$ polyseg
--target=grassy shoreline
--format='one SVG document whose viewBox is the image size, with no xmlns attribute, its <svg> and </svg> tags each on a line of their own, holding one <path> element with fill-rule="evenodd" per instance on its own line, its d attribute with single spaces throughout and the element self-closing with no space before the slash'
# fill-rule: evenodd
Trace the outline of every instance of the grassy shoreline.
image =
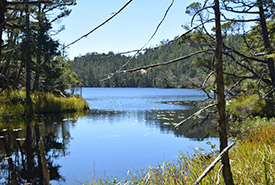
<svg viewBox="0 0 275 185">
<path fill-rule="evenodd" d="M 0 94 L 0 117 L 5 119 L 10 118 L 23 118 L 27 116 L 30 112 L 34 114 L 50 114 L 67 113 L 83 111 L 89 109 L 88 103 L 81 97 L 74 96 L 70 95 L 67 97 L 58 97 L 51 93 L 47 93 L 37 92 L 31 94 L 32 103 L 30 108 L 26 104 L 25 92 L 21 91 L 5 91 Z"/>
</svg>

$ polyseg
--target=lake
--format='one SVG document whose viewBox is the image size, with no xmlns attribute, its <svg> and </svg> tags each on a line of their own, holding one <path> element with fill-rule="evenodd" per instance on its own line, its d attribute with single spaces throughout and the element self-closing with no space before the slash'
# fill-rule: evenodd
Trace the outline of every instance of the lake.
<svg viewBox="0 0 275 185">
<path fill-rule="evenodd" d="M 1 164 L 0 183 L 7 182 L 11 184 L 20 184 L 27 181 L 39 184 L 39 176 L 42 172 L 41 165 L 45 160 L 50 173 L 51 184 L 77 184 L 77 182 L 87 183 L 91 179 L 103 177 L 117 177 L 122 180 L 126 175 L 128 170 L 135 172 L 143 168 L 160 165 L 165 161 L 175 161 L 181 152 L 192 154 L 196 148 L 204 148 L 206 152 L 211 149 L 207 142 L 218 145 L 218 139 L 209 135 L 208 129 L 212 127 L 211 121 L 201 122 L 205 117 L 201 115 L 189 121 L 177 130 L 172 124 L 179 122 L 199 109 L 196 105 L 196 101 L 202 101 L 208 98 L 201 90 L 181 89 L 134 88 L 133 88 L 83 88 L 82 93 L 83 98 L 88 102 L 91 110 L 87 113 L 77 114 L 58 115 L 38 116 L 31 120 L 17 121 L 6 123 L 1 123 L 0 137 L 2 141 L 0 150 Z M 38 142 L 40 137 L 44 142 Z"/>
</svg>

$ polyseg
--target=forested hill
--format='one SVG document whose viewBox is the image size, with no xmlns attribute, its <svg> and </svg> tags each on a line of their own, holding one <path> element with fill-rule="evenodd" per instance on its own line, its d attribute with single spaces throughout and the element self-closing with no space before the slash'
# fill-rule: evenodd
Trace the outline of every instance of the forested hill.
<svg viewBox="0 0 275 185">
<path fill-rule="evenodd" d="M 191 87 L 192 82 L 201 80 L 206 74 L 199 68 L 192 64 L 193 58 L 165 66 L 158 67 L 144 71 L 144 70 L 137 72 L 120 74 L 115 76 L 108 80 L 102 81 L 106 76 L 108 74 L 116 71 L 124 64 L 128 61 L 130 57 L 119 55 L 109 52 L 108 54 L 90 53 L 83 56 L 76 57 L 71 64 L 71 69 L 77 73 L 79 79 L 83 84 L 84 86 L 95 87 L 159 87 L 163 88 L 182 87 Z M 155 63 L 163 62 L 183 56 L 190 53 L 195 50 L 187 45 L 180 45 L 176 42 L 171 42 L 167 44 L 163 41 L 159 48 L 151 49 L 147 49 L 143 54 L 139 54 L 136 58 L 132 59 L 130 63 L 124 69 L 129 69 Z"/>
</svg>

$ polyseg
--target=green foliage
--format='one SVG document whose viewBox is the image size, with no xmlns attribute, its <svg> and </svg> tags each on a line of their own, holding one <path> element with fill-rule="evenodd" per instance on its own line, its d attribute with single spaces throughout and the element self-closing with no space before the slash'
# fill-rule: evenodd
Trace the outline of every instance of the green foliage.
<svg viewBox="0 0 275 185">
<path fill-rule="evenodd" d="M 259 99 L 259 96 L 255 94 L 250 95 L 242 96 L 243 95 L 238 96 L 229 102 L 227 106 L 228 113 L 233 115 L 239 118 L 241 118 L 243 119 L 250 116 L 263 116 L 264 114 L 263 109 L 264 111 L 265 104 L 266 104 L 264 100 Z"/>
<path fill-rule="evenodd" d="M 53 30 L 52 25 L 56 21 L 69 15 L 72 11 L 67 7 L 76 5 L 76 0 L 68 0 L 64 1 L 54 0 L 49 3 L 42 2 L 29 5 L 29 13 L 32 18 L 30 20 L 30 32 L 31 42 L 29 43 L 31 48 L 30 55 L 31 90 L 34 91 L 50 92 L 55 93 L 58 91 L 63 91 L 66 89 L 79 84 L 76 79 L 76 75 L 70 70 L 68 61 L 64 55 L 59 50 L 61 44 L 53 38 L 53 31 L 57 33 L 61 30 Z M 1 90 L 6 89 L 24 89 L 26 82 L 26 50 L 27 40 L 25 36 L 25 30 L 20 29 L 25 27 L 25 5 L 22 5 L 21 2 L 14 1 L 15 5 L 4 4 L 0 6 L 6 6 L 2 9 L 7 10 L 1 18 L 1 41 L 1 50 L 6 52 L 0 52 L 0 72 L 1 70 L 0 84 Z M 2 29 L 3 26 L 6 29 Z"/>
<path fill-rule="evenodd" d="M 50 93 L 37 93 L 33 95 L 33 104 L 35 113 L 41 114 L 50 113 L 52 113 L 73 112 L 87 110 L 88 106 L 87 102 L 82 99 L 83 98 L 78 98 L 74 96 L 63 98 L 65 97 L 57 97 L 54 95 Z"/>
<path fill-rule="evenodd" d="M 1 93 L 0 98 L 0 117 L 6 118 L 11 117 L 17 117 L 15 118 L 23 117 L 25 114 L 25 107 L 26 109 L 25 102 L 25 96 L 26 98 L 25 92 L 21 91 L 15 91 L 5 90 Z"/>
<path fill-rule="evenodd" d="M 70 64 L 71 66 L 71 70 L 75 72 L 79 78 L 79 79 L 85 86 L 96 87 L 157 87 L 164 88 L 187 87 L 191 87 L 190 80 L 197 81 L 201 81 L 205 77 L 206 73 L 192 63 L 194 57 L 184 61 L 161 67 L 130 73 L 126 73 L 114 76 L 114 77 L 108 80 L 102 81 L 102 79 L 105 79 L 107 74 L 115 72 L 130 59 L 130 57 L 114 54 L 111 52 L 107 54 L 90 53 L 80 57 L 76 57 Z M 184 45 L 180 45 L 176 42 L 172 42 L 155 49 L 147 49 L 144 54 L 140 54 L 129 63 L 126 67 L 128 69 L 153 64 L 163 62 L 177 58 L 193 52 L 194 48 Z M 161 43 L 165 43 L 169 41 L 164 41 Z"/>
<path fill-rule="evenodd" d="M 201 9 L 202 6 L 201 3 L 197 2 L 194 2 L 192 3 L 186 7 L 186 9 L 185 13 L 192 15 L 198 11 L 200 9 Z"/>
<path fill-rule="evenodd" d="M 67 98 L 62 97 L 58 97 L 51 93 L 44 93 L 36 92 L 31 95 L 32 99 L 32 109 L 33 113 L 37 114 L 60 113 L 64 113 L 81 111 L 89 109 L 87 102 L 80 97 L 78 98 L 74 96 L 66 97 Z M 28 111 L 28 106 L 26 104 L 25 92 L 21 91 L 10 91 L 6 90 L 1 93 L 0 98 L 1 103 L 0 106 L 0 117 L 5 118 L 21 118 L 27 115 Z"/>
</svg>

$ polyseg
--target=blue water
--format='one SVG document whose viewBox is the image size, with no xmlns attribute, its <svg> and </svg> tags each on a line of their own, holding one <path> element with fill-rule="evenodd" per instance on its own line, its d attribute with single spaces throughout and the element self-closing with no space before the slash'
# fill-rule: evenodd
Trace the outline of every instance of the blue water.
<svg viewBox="0 0 275 185">
<path fill-rule="evenodd" d="M 165 104 L 160 102 L 169 101 L 197 101 L 204 100 L 208 97 L 200 90 L 186 89 L 169 89 L 147 88 L 83 88 L 83 96 L 88 102 L 91 108 L 91 109 L 102 110 L 108 110 L 133 111 L 142 110 L 142 111 L 155 109 L 174 110 L 178 110 L 183 109 L 188 107 L 169 104 Z"/>
<path fill-rule="evenodd" d="M 184 110 L 193 109 L 189 106 L 163 103 L 169 101 L 175 102 L 180 101 L 194 101 L 205 100 L 207 97 L 202 91 L 186 89 L 167 89 L 145 88 L 83 88 L 83 98 L 88 101 L 91 110 L 91 114 L 79 119 L 73 124 L 71 120 L 66 122 L 69 126 L 71 138 L 69 145 L 69 154 L 64 157 L 56 161 L 61 167 L 60 171 L 62 176 L 66 178 L 65 184 L 74 184 L 77 182 L 82 182 L 86 183 L 95 177 L 112 177 L 125 178 L 128 170 L 135 172 L 140 169 L 158 165 L 165 161 L 171 161 L 176 160 L 180 151 L 187 153 L 192 153 L 196 147 L 205 148 L 207 152 L 211 148 L 205 143 L 209 141 L 213 144 L 217 144 L 217 138 L 207 138 L 202 141 L 192 138 L 180 137 L 176 136 L 173 130 L 166 127 L 161 128 L 163 119 L 167 121 L 163 123 L 172 122 L 176 119 L 172 116 L 180 115 L 182 120 L 185 115 Z"/>
<path fill-rule="evenodd" d="M 44 147 L 43 152 L 50 170 L 52 184 L 70 185 L 80 183 L 87 183 L 95 179 L 116 177 L 120 179 L 125 179 L 128 169 L 135 173 L 142 168 L 146 169 L 150 166 L 160 165 L 165 161 L 175 162 L 180 152 L 192 154 L 196 148 L 204 148 L 206 153 L 210 148 L 207 142 L 218 145 L 218 139 L 211 136 L 207 130 L 212 126 L 211 121 L 201 122 L 204 118 L 203 114 L 188 121 L 178 129 L 174 128 L 173 124 L 181 121 L 199 109 L 195 101 L 204 101 L 207 97 L 201 90 L 179 89 L 133 88 L 83 88 L 82 96 L 88 103 L 91 110 L 85 115 L 56 115 L 38 116 L 32 120 L 18 120 L 0 124 L 0 157 L 1 161 L 0 178 L 0 183 L 13 184 L 23 184 L 27 182 L 39 184 L 40 171 L 39 160 L 43 157 L 36 151 L 41 151 L 37 143 L 37 137 L 42 138 Z"/>
</svg>

